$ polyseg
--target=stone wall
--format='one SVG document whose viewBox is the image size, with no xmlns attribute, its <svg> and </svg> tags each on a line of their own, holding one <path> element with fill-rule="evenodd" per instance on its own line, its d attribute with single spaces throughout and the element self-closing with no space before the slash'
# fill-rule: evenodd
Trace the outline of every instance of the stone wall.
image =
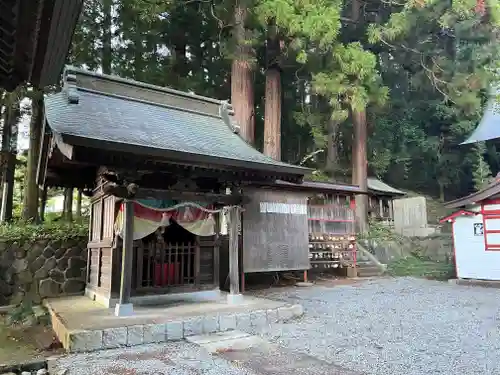
<svg viewBox="0 0 500 375">
<path fill-rule="evenodd" d="M 435 261 L 444 262 L 451 262 L 453 259 L 453 246 L 451 234 L 445 233 L 422 237 L 401 237 L 398 241 L 370 239 L 368 240 L 360 240 L 360 244 L 369 250 L 381 263 L 388 264 L 392 262 L 408 256 L 417 254 Z"/>
<path fill-rule="evenodd" d="M 87 237 L 62 241 L 42 240 L 19 242 L 10 242 L 0 241 L 0 305 L 18 304 L 24 300 L 31 301 L 36 304 L 40 303 L 43 298 L 79 294 L 83 293 L 85 286 L 87 251 Z"/>
</svg>

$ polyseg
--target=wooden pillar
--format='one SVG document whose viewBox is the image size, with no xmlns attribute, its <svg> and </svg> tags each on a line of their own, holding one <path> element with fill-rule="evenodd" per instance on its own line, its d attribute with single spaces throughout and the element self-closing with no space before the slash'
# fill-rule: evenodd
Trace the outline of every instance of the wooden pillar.
<svg viewBox="0 0 500 375">
<path fill-rule="evenodd" d="M 123 241 L 122 256 L 122 262 L 119 303 L 115 306 L 115 316 L 128 316 L 133 314 L 133 306 L 130 302 L 131 288 L 131 283 L 133 256 L 133 229 L 134 212 L 133 201 L 124 199 L 123 204 L 124 207 L 123 212 L 122 237 Z"/>
<path fill-rule="evenodd" d="M 235 206 L 229 209 L 229 266 L 230 288 L 230 292 L 228 296 L 228 303 L 239 303 L 242 299 L 242 295 L 240 294 L 239 277 L 239 246 L 238 229 L 240 222 L 240 211 L 239 207 Z"/>
<path fill-rule="evenodd" d="M 220 288 L 220 242 L 221 222 L 222 216 L 221 218 L 221 213 L 217 213 L 215 219 L 215 226 L 214 230 L 215 230 L 214 240 L 213 261 L 214 279 L 213 277 L 214 284 L 216 288 Z"/>
<path fill-rule="evenodd" d="M 384 198 L 380 197 L 379 202 L 379 208 L 380 216 L 383 220 L 384 216 L 383 203 L 383 199 Z"/>
</svg>

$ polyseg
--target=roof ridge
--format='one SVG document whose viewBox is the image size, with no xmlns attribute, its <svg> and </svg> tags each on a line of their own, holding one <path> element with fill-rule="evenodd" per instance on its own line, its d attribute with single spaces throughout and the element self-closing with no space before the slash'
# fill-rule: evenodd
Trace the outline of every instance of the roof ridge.
<svg viewBox="0 0 500 375">
<path fill-rule="evenodd" d="M 82 87 L 78 87 L 77 91 L 87 92 L 92 94 L 105 96 L 122 100 L 130 101 L 148 105 L 171 109 L 173 110 L 195 114 L 205 116 L 211 117 L 223 120 L 221 115 L 214 114 L 207 112 L 203 112 L 171 105 L 161 103 L 153 102 L 142 99 L 116 94 L 106 92 Z M 75 103 L 78 104 L 78 102 Z"/>
<path fill-rule="evenodd" d="M 117 76 L 94 72 L 87 70 L 68 65 L 64 69 L 64 78 L 69 74 L 73 74 L 77 73 L 79 74 L 102 79 L 109 81 L 130 85 L 135 87 L 148 89 L 161 92 L 192 99 L 203 101 L 214 104 L 218 104 L 220 105 L 223 100 L 207 97 L 178 90 L 166 87 L 151 84 Z"/>
</svg>

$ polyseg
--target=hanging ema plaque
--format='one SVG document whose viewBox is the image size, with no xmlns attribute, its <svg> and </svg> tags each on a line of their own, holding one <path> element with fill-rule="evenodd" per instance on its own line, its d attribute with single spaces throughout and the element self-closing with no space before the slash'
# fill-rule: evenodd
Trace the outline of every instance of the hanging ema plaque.
<svg viewBox="0 0 500 375">
<path fill-rule="evenodd" d="M 483 236 L 484 232 L 484 230 L 483 223 L 474 223 L 474 236 Z"/>
</svg>

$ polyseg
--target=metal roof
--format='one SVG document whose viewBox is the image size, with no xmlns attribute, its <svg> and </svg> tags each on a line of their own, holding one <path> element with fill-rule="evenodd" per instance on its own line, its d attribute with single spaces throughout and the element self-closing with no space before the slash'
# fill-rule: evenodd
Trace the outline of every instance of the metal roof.
<svg viewBox="0 0 500 375">
<path fill-rule="evenodd" d="M 445 205 L 446 208 L 460 208 L 470 206 L 500 194 L 500 178 L 498 174 L 494 181 L 489 184 L 488 186 L 481 190 L 473 193 L 461 198 L 451 201 L 447 202 Z"/>
<path fill-rule="evenodd" d="M 357 194 L 366 194 L 359 186 L 330 182 L 326 182 L 308 181 L 306 180 L 301 183 L 293 183 L 285 181 L 278 180 L 270 186 L 273 187 L 287 188 L 304 191 L 308 191 L 318 193 L 334 193 L 343 192 Z"/>
<path fill-rule="evenodd" d="M 110 149 L 136 154 L 140 154 L 186 162 L 203 159 L 206 163 L 302 176 L 311 170 L 281 162 L 264 155 L 245 142 L 237 133 L 238 127 L 232 121 L 232 113 L 226 102 L 132 81 L 71 68 L 65 70 L 65 85 L 62 92 L 48 96 L 45 101 L 45 110 L 47 121 L 53 132 L 59 135 L 65 143 L 86 147 Z"/>
<path fill-rule="evenodd" d="M 500 95 L 500 89 L 498 89 L 493 91 L 493 95 L 489 100 L 486 109 L 480 122 L 478 126 L 466 140 L 461 144 L 468 144 L 473 143 L 500 138 L 500 104 L 497 96 Z"/>
<path fill-rule="evenodd" d="M 406 193 L 397 189 L 396 189 L 381 181 L 375 178 L 371 177 L 370 176 L 367 180 L 368 188 L 369 192 L 376 193 L 374 194 L 391 195 L 405 195 Z"/>
</svg>

